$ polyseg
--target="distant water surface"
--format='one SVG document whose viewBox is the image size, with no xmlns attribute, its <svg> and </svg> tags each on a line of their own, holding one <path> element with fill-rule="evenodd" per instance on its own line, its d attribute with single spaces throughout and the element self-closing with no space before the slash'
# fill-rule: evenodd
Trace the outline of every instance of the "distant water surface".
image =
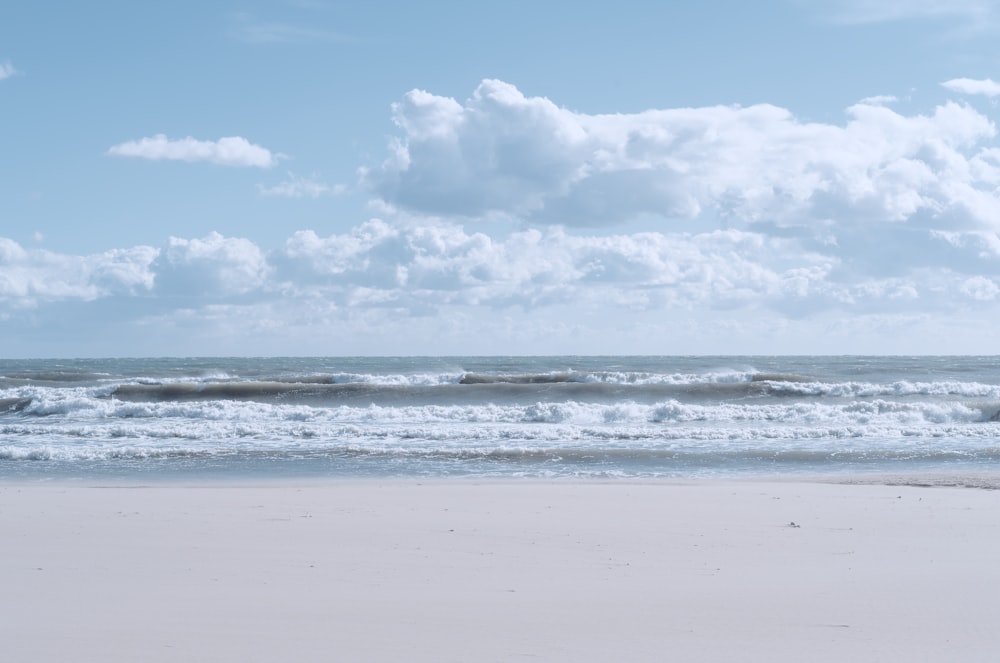
<svg viewBox="0 0 1000 663">
<path fill-rule="evenodd" d="M 0 360 L 0 478 L 60 478 L 297 477 L 688 477 L 913 472 L 993 472 L 1000 468 L 1000 357 L 571 357 L 162 358 L 142 359 Z"/>
</svg>

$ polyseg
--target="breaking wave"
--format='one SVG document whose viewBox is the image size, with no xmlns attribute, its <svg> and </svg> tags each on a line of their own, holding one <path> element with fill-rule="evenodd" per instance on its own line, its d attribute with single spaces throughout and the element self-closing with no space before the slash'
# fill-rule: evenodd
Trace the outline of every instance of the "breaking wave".
<svg viewBox="0 0 1000 663">
<path fill-rule="evenodd" d="M 984 360 L 962 364 L 918 359 L 760 359 L 702 362 L 689 358 L 568 358 L 500 358 L 469 361 L 361 358 L 354 360 L 94 360 L 75 367 L 22 365 L 0 371 L 0 469 L 25 461 L 125 463 L 221 463 L 304 458 L 333 464 L 375 459 L 416 471 L 416 464 L 434 461 L 436 471 L 475 460 L 479 467 L 533 463 L 571 473 L 592 462 L 611 475 L 627 466 L 634 475 L 645 465 L 698 462 L 723 464 L 766 462 L 841 462 L 968 459 L 992 463 L 1000 448 L 1000 371 Z"/>
</svg>

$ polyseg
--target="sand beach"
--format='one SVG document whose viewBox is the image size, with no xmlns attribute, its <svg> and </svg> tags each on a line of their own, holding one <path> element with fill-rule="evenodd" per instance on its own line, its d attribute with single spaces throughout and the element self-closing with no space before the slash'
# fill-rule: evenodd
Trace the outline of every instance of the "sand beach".
<svg viewBox="0 0 1000 663">
<path fill-rule="evenodd" d="M 16 661 L 663 661 L 987 661 L 995 655 L 1000 577 L 1000 492 L 963 486 L 865 485 L 794 481 L 482 481 L 437 479 L 170 483 L 30 482 L 0 484 L 0 527 L 4 533 L 0 630 L 7 660 Z"/>
</svg>

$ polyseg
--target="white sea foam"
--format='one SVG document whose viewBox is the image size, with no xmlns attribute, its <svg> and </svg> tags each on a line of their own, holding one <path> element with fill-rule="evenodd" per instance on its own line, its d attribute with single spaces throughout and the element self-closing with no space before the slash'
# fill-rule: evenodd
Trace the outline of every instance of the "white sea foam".
<svg viewBox="0 0 1000 663">
<path fill-rule="evenodd" d="M 835 395 L 839 400 L 748 400 L 711 403 L 687 403 L 674 399 L 646 405 L 628 400 L 592 403 L 573 401 L 540 401 L 526 405 L 493 403 L 402 405 L 314 405 L 236 400 L 131 401 L 107 397 L 114 387 L 66 388 L 22 387 L 0 391 L 0 399 L 30 399 L 29 403 L 19 409 L 16 416 L 67 417 L 71 422 L 83 419 L 184 419 L 192 421 L 292 422 L 296 421 L 389 423 L 396 422 L 477 422 L 610 424 L 651 422 L 672 423 L 700 421 L 718 423 L 763 421 L 804 425 L 885 423 L 928 424 L 987 422 L 1000 412 L 1000 401 L 973 403 L 948 397 L 1000 399 L 1000 389 L 989 385 L 899 383 L 878 387 L 845 384 L 824 386 L 824 396 Z M 818 390 L 814 384 L 795 384 L 798 393 Z M 926 399 L 888 400 L 885 396 L 930 397 Z"/>
<path fill-rule="evenodd" d="M 459 382 L 464 374 L 460 372 L 448 372 L 446 373 L 391 374 L 340 373 L 327 375 L 319 375 L 315 377 L 324 377 L 334 384 L 340 384 L 359 383 L 392 386 L 429 386 L 445 384 L 455 384 Z"/>
<path fill-rule="evenodd" d="M 693 359 L 551 360 L 500 358 L 476 360 L 474 372 L 408 359 L 345 361 L 345 371 L 331 368 L 337 362 L 275 361 L 272 371 L 254 361 L 200 362 L 191 371 L 170 360 L 156 360 L 156 370 L 135 378 L 87 366 L 91 378 L 56 382 L 18 378 L 0 390 L 0 461 L 174 462 L 177 458 L 196 467 L 207 457 L 221 463 L 236 459 L 383 458 L 411 470 L 458 467 L 471 458 L 477 471 L 524 472 L 524 463 L 538 463 L 531 473 L 571 473 L 596 462 L 605 475 L 628 474 L 650 462 L 668 466 L 694 457 L 747 464 L 804 458 L 833 463 L 922 458 L 969 458 L 1000 463 L 1000 370 L 985 362 L 961 364 L 969 379 L 950 362 L 937 362 L 930 378 L 919 360 L 833 360 L 831 369 L 819 357 L 793 361 L 766 360 L 759 369 L 737 361 L 736 368 L 700 368 Z M 35 464 L 0 462 L 0 473 Z M 128 368 L 141 373 L 142 362 Z"/>
<path fill-rule="evenodd" d="M 196 437 L 179 427 L 117 429 L 113 434 L 90 427 L 68 428 L 61 433 L 46 430 L 43 443 L 34 437 L 36 430 L 0 431 L 6 438 L 0 446 L 0 460 L 93 460 L 188 457 L 220 457 L 250 453 L 289 457 L 297 454 L 376 455 L 391 457 L 438 454 L 454 457 L 506 454 L 629 454 L 638 457 L 647 454 L 672 454 L 714 456 L 745 454 L 779 457 L 799 453 L 827 454 L 830 458 L 929 457 L 947 455 L 1000 458 L 1000 446 L 996 442 L 1000 429 L 996 426 L 953 425 L 934 430 L 919 426 L 763 427 L 710 428 L 686 425 L 662 431 L 650 426 L 596 427 L 565 425 L 530 427 L 499 424 L 478 427 L 401 425 L 280 430 L 265 426 L 211 426 Z"/>
<path fill-rule="evenodd" d="M 615 440 L 643 440 L 653 445 L 682 440 L 802 440 L 854 438 L 877 439 L 959 437 L 973 439 L 1000 438 L 1000 424 L 990 420 L 989 409 L 956 402 L 896 402 L 881 400 L 838 403 L 684 404 L 675 400 L 649 405 L 630 402 L 599 404 L 573 402 L 520 405 L 339 406 L 320 407 L 237 401 L 135 403 L 79 396 L 37 406 L 30 414 L 46 416 L 20 416 L 0 424 L 2 438 L 20 437 L 50 443 L 56 440 L 189 440 L 226 446 L 235 440 L 249 440 L 253 448 L 279 447 L 297 441 L 343 442 L 382 439 L 468 443 L 513 440 L 598 444 Z M 56 418 L 52 414 L 72 411 L 73 416 Z"/>
<path fill-rule="evenodd" d="M 812 382 L 780 382 L 770 383 L 769 387 L 772 392 L 792 395 L 846 397 L 884 397 L 927 396 L 942 395 L 981 398 L 1000 399 L 1000 386 L 996 385 L 950 381 L 926 382 L 895 381 L 887 384 L 860 382 L 828 383 Z"/>
<path fill-rule="evenodd" d="M 752 381 L 758 372 L 752 370 L 719 370 L 700 373 L 672 373 L 666 374 L 651 372 L 608 371 L 588 373 L 581 376 L 580 381 L 597 382 L 615 384 L 657 385 L 661 384 L 674 385 L 715 384 L 719 383 L 726 384 Z"/>
</svg>

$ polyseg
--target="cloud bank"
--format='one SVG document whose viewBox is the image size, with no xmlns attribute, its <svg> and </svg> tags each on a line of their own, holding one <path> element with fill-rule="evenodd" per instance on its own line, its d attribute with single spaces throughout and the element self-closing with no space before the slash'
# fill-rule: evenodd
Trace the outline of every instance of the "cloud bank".
<svg viewBox="0 0 1000 663">
<path fill-rule="evenodd" d="M 526 96 L 509 83 L 487 80 L 465 101 L 412 90 L 392 110 L 399 132 L 383 162 L 361 169 L 361 184 L 373 193 L 381 217 L 327 231 L 296 230 L 277 248 L 212 232 L 197 238 L 169 237 L 162 245 L 122 248 L 91 255 L 56 254 L 0 238 L 0 339 L 10 347 L 33 348 L 41 330 L 70 325 L 110 344 L 112 353 L 147 341 L 156 353 L 367 354 L 555 353 L 996 352 L 999 333 L 993 331 L 1000 301 L 1000 150 L 993 121 L 971 104 L 947 101 L 923 113 L 897 113 L 892 97 L 872 97 L 846 109 L 843 124 L 808 123 L 773 105 L 662 109 L 630 114 L 590 115 L 563 108 L 546 98 Z M 183 154 L 240 165 L 271 165 L 276 156 L 243 140 L 224 158 L 216 143 L 158 137 L 111 148 L 128 156 Z M 284 183 L 258 191 L 264 195 L 306 197 L 328 193 L 322 182 L 290 175 Z M 984 94 L 986 81 L 953 80 L 944 85 L 951 92 Z M 500 232 L 488 220 L 500 217 L 517 230 Z M 247 146 L 264 154 L 248 158 Z"/>
<path fill-rule="evenodd" d="M 564 228 L 528 229 L 498 239 L 451 223 L 393 224 L 375 218 L 341 234 L 322 236 L 311 230 L 297 231 L 278 249 L 266 251 L 247 238 L 226 237 L 214 232 L 200 239 L 169 238 L 162 247 L 137 246 L 83 257 L 24 248 L 12 240 L 0 237 L 0 302 L 21 310 L 62 301 L 155 295 L 164 297 L 163 307 L 170 308 L 179 296 L 200 300 L 242 297 L 323 300 L 342 306 L 367 301 L 409 312 L 438 311 L 454 303 L 526 310 L 552 303 L 610 303 L 627 308 L 679 308 L 765 306 L 800 316 L 819 305 L 847 310 L 859 304 L 919 310 L 928 302 L 944 308 L 958 307 L 966 296 L 978 301 L 995 298 L 1000 277 L 1000 241 L 995 234 L 926 233 L 902 247 L 879 247 L 884 255 L 897 248 L 912 256 L 923 246 L 936 260 L 916 259 L 893 275 L 859 272 L 839 246 L 809 248 L 799 239 L 738 230 L 715 230 L 699 233 L 569 234 Z"/>
<path fill-rule="evenodd" d="M 22 338 L 17 347 L 29 347 L 33 331 L 61 319 L 60 310 L 73 306 L 75 327 L 115 325 L 104 332 L 127 339 L 162 334 L 160 352 L 232 353 L 256 349 L 270 354 L 436 352 L 672 352 L 819 351 L 815 346 L 791 346 L 782 334 L 790 328 L 801 341 L 804 324 L 813 343 L 835 332 L 857 344 L 844 351 L 873 350 L 857 336 L 874 328 L 882 341 L 913 329 L 913 320 L 957 320 L 995 315 L 1000 289 L 1000 243 L 995 234 L 928 233 L 905 246 L 877 248 L 886 260 L 896 252 L 915 256 L 905 267 L 885 272 L 860 268 L 838 246 L 815 247 L 796 238 L 732 229 L 696 233 L 572 234 L 559 227 L 523 230 L 499 239 L 447 222 L 411 224 L 372 219 L 346 232 L 323 236 L 311 230 L 293 232 L 282 247 L 267 251 L 247 239 L 212 234 L 196 239 L 171 238 L 161 247 L 138 246 L 84 257 L 27 249 L 8 239 L 0 240 L 0 293 L 7 340 Z M 635 342 L 619 346 L 619 340 L 635 335 Z"/>
<path fill-rule="evenodd" d="M 910 222 L 968 229 L 993 229 L 1000 215 L 996 186 L 1000 173 L 994 122 L 971 106 L 949 101 L 924 114 L 908 116 L 895 112 L 879 97 L 847 108 L 845 125 L 802 122 L 786 109 L 766 104 L 654 110 L 634 114 L 590 115 L 569 111 L 542 97 L 527 97 L 511 84 L 488 79 L 463 103 L 415 89 L 393 107 L 395 122 L 403 134 L 392 142 L 389 156 L 379 165 L 362 171 L 363 183 L 388 206 L 413 213 L 466 218 L 515 217 L 532 223 L 574 226 L 609 226 L 642 216 L 658 216 L 668 230 L 671 220 L 719 217 L 734 225 L 760 223 L 821 229 L 832 223 L 841 228 Z"/>
<path fill-rule="evenodd" d="M 108 149 L 107 154 L 113 156 L 138 158 L 150 160 L 174 160 L 190 162 L 206 162 L 228 166 L 269 168 L 275 165 L 281 156 L 238 136 L 221 138 L 216 141 L 197 140 L 191 137 L 172 140 L 162 134 L 157 135 L 115 145 Z"/>
<path fill-rule="evenodd" d="M 132 295 L 150 290 L 156 277 L 149 267 L 158 253 L 154 248 L 140 246 L 127 249 L 117 249 L 94 255 L 80 256 L 61 254 L 38 249 L 28 250 L 12 240 L 0 236 L 0 304 L 9 311 L 32 309 L 44 305 L 73 300 L 88 301 L 119 295 Z"/>
</svg>

